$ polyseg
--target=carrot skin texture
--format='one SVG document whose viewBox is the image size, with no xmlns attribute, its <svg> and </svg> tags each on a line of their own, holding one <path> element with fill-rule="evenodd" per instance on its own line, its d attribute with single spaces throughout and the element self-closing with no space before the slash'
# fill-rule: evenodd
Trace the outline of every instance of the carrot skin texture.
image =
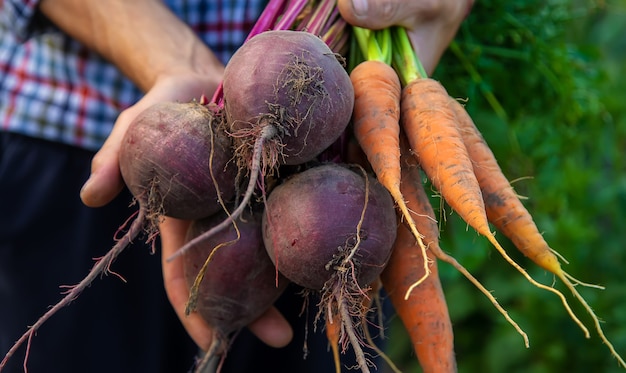
<svg viewBox="0 0 626 373">
<path fill-rule="evenodd" d="M 480 187 L 482 192 L 488 218 L 491 223 L 511 241 L 518 250 L 542 268 L 552 273 L 561 271 L 560 263 L 539 231 L 531 215 L 521 202 L 510 183 L 503 173 L 494 155 L 473 121 L 465 109 L 457 100 L 450 98 L 450 106 L 454 111 Z"/>
<path fill-rule="evenodd" d="M 354 68 L 350 75 L 355 94 L 355 103 L 353 111 L 353 121 L 355 136 L 361 147 L 365 152 L 374 172 L 380 180 L 395 180 L 396 185 L 399 189 L 400 173 L 399 127 L 401 87 L 399 79 L 392 67 L 380 61 L 371 60 L 362 62 Z"/>
<path fill-rule="evenodd" d="M 402 89 L 400 80 L 395 70 L 389 65 L 381 61 L 373 60 L 366 60 L 355 67 L 350 74 L 355 94 L 353 117 L 354 134 L 370 165 L 379 182 L 388 190 L 418 243 L 424 258 L 424 276 L 418 281 L 422 281 L 430 274 L 426 263 L 426 249 L 422 241 L 421 234 L 415 225 L 409 211 L 406 206 L 404 197 L 400 189 L 401 178 L 400 155 L 400 104 Z"/>
<path fill-rule="evenodd" d="M 423 241 L 429 248 L 427 254 L 431 273 L 425 280 L 411 290 L 410 295 L 406 298 L 407 292 L 423 275 L 423 258 L 413 236 L 404 224 L 399 224 L 397 237 L 391 257 L 386 268 L 381 275 L 381 280 L 399 317 L 402 321 L 408 333 L 419 361 L 424 373 L 449 373 L 457 371 L 454 349 L 453 330 L 446 302 L 438 274 L 436 256 L 432 248 L 438 247 L 438 227 L 432 207 L 421 184 L 420 168 L 402 164 L 402 192 L 407 199 L 407 205 L 414 214 L 416 227 L 424 236 Z"/>
<path fill-rule="evenodd" d="M 489 236 L 491 233 L 489 229 L 482 195 L 466 148 L 456 123 L 456 115 L 449 106 L 449 96 L 443 86 L 435 80 L 426 78 L 414 80 L 403 88 L 401 103 L 401 115 L 402 127 L 421 167 L 435 187 L 454 211 L 458 213 L 467 223 L 482 235 Z"/>
<path fill-rule="evenodd" d="M 537 282 L 517 263 L 512 259 L 491 232 L 482 193 L 464 141 L 458 126 L 458 120 L 454 111 L 450 106 L 450 97 L 443 86 L 437 81 L 426 78 L 412 81 L 403 90 L 401 105 L 401 115 L 402 125 L 410 145 L 416 156 L 420 166 L 451 208 L 470 226 L 489 240 L 506 261 L 522 274 L 533 285 L 553 293 L 559 297 L 571 316 L 588 335 L 588 331 L 574 314 L 562 293 L 556 289 Z"/>
<path fill-rule="evenodd" d="M 431 273 L 421 284 L 414 289 L 408 300 L 404 298 L 407 289 L 423 275 L 422 263 L 423 259 L 418 248 L 414 243 L 414 238 L 406 227 L 400 223 L 398 230 L 397 242 L 387 268 L 382 274 L 383 285 L 398 315 L 402 321 L 408 333 L 421 366 L 425 373 L 434 372 L 456 372 L 456 363 L 453 351 L 453 331 L 435 263 L 430 266 Z M 430 254 L 429 259 L 434 260 Z"/>
</svg>

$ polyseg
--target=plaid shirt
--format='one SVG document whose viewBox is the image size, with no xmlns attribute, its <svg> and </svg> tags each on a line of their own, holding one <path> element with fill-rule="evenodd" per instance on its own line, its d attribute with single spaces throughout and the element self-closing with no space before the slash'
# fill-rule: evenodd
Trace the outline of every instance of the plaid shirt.
<svg viewBox="0 0 626 373">
<path fill-rule="evenodd" d="M 13 132 L 93 150 L 99 149 L 109 133 L 120 111 L 136 102 L 143 94 L 112 65 L 60 31 L 47 21 L 37 10 L 38 0 L 0 0 L 0 130 Z M 187 23 L 224 63 L 241 44 L 266 4 L 265 0 L 165 0 L 171 10 Z"/>
</svg>

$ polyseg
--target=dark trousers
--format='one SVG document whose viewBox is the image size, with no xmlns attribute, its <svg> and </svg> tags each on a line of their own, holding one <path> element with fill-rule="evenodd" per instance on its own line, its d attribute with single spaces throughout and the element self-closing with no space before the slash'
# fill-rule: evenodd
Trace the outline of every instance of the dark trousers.
<svg viewBox="0 0 626 373">
<path fill-rule="evenodd" d="M 0 354 L 4 355 L 21 334 L 62 297 L 60 285 L 77 284 L 94 264 L 94 259 L 103 255 L 112 247 L 115 232 L 134 211 L 129 205 L 132 198 L 126 191 L 109 205 L 101 208 L 88 208 L 79 200 L 79 190 L 88 176 L 93 153 L 67 146 L 0 132 Z M 186 372 L 191 367 L 196 348 L 182 327 L 164 293 L 159 254 L 151 255 L 151 249 L 137 242 L 122 253 L 111 269 L 125 278 L 126 283 L 113 275 L 98 279 L 71 304 L 61 310 L 43 325 L 32 339 L 28 362 L 29 372 Z M 25 351 L 24 347 L 10 361 L 7 372 L 21 372 Z"/>
</svg>

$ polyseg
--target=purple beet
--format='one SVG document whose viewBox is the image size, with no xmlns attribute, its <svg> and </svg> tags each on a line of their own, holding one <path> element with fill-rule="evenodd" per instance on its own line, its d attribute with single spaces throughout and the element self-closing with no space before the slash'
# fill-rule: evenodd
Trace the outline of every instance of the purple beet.
<svg viewBox="0 0 626 373">
<path fill-rule="evenodd" d="M 231 335 L 257 318 L 271 306 L 285 289 L 289 281 L 277 272 L 264 247 L 261 230 L 261 219 L 262 211 L 258 211 L 253 214 L 248 209 L 236 223 L 240 236 L 233 225 L 203 240 L 182 255 L 186 280 L 191 289 L 191 296 L 187 312 L 194 310 L 200 314 L 214 330 L 213 345 L 207 354 L 205 361 L 211 356 L 224 353 L 228 346 Z M 187 236 L 188 240 L 199 236 L 227 218 L 225 213 L 219 213 L 210 217 L 194 221 L 190 227 Z M 210 255 L 209 263 L 203 268 Z"/>
</svg>

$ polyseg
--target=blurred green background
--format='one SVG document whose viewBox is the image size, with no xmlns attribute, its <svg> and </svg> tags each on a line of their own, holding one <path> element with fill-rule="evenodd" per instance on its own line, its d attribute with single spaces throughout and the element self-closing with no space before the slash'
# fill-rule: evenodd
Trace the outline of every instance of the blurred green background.
<svg viewBox="0 0 626 373">
<path fill-rule="evenodd" d="M 626 103 L 626 0 L 595 1 L 478 0 L 437 70 L 434 77 L 442 82 L 453 97 L 468 98 L 467 107 L 518 193 L 527 198 L 524 202 L 550 245 L 570 261 L 563 269 L 580 280 L 605 286 L 605 290 L 578 287 L 580 291 L 603 322 L 604 332 L 620 354 L 626 356 Z M 530 337 L 530 348 L 525 348 L 522 338 L 482 294 L 461 275 L 444 262 L 438 265 L 455 332 L 455 348 L 460 372 L 624 372 L 599 338 L 588 314 L 559 282 L 516 252 L 504 237 L 498 236 L 510 253 L 534 278 L 545 284 L 553 284 L 566 295 L 573 309 L 590 330 L 592 336 L 588 340 L 568 316 L 559 299 L 553 294 L 533 286 L 501 258 L 489 244 L 470 230 L 448 208 L 441 239 L 441 247 L 455 257 L 486 286 Z M 391 319 L 389 355 L 403 372 L 421 372 L 399 320 Z"/>
</svg>

